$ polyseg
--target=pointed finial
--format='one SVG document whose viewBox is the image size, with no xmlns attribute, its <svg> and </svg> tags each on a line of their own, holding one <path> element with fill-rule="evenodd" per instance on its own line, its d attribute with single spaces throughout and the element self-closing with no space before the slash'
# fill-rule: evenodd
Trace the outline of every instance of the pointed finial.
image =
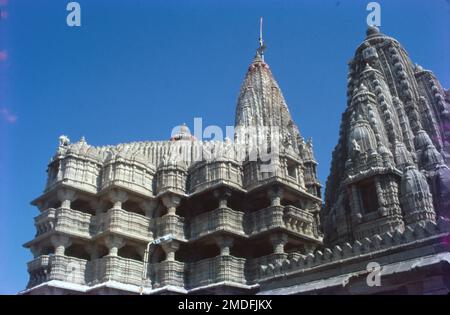
<svg viewBox="0 0 450 315">
<path fill-rule="evenodd" d="M 264 60 L 264 51 L 266 48 L 265 43 L 264 45 L 263 34 L 263 17 L 261 17 L 260 20 L 260 29 L 259 42 L 259 46 L 257 50 L 257 56 Z"/>
<path fill-rule="evenodd" d="M 68 146 L 70 143 L 70 139 L 65 135 L 61 135 L 59 138 L 59 146 Z"/>
</svg>

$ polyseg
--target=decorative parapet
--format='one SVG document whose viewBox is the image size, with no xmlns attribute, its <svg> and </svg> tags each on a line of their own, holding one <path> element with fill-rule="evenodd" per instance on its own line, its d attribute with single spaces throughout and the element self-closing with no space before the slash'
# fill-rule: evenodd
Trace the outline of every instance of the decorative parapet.
<svg viewBox="0 0 450 315">
<path fill-rule="evenodd" d="M 185 219 L 177 215 L 167 214 L 163 216 L 155 219 L 156 221 L 156 231 L 157 237 L 160 237 L 171 234 L 175 239 L 182 241 L 186 241 Z"/>
<path fill-rule="evenodd" d="M 281 262 L 285 261 L 289 257 L 287 253 L 275 254 L 271 254 L 253 259 L 252 259 L 247 262 L 248 270 L 248 275 L 249 279 L 252 283 L 256 283 L 258 279 L 263 278 L 265 269 L 264 270 L 263 266 L 274 266 Z"/>
<path fill-rule="evenodd" d="M 283 214 L 284 214 L 284 206 L 272 206 L 247 214 L 246 217 L 246 230 L 248 235 L 253 235 L 273 229 L 280 228 L 284 228 Z"/>
<path fill-rule="evenodd" d="M 184 279 L 184 272 L 185 266 L 183 262 L 173 261 L 165 261 L 151 265 L 150 266 L 153 282 L 153 288 L 160 288 L 168 286 L 184 287 L 185 282 Z"/>
<path fill-rule="evenodd" d="M 224 184 L 242 189 L 242 167 L 240 163 L 232 160 L 218 160 L 220 161 L 202 162 L 193 165 L 189 170 L 190 175 L 189 192 L 194 193 L 209 188 L 214 185 L 220 184 Z"/>
<path fill-rule="evenodd" d="M 54 230 L 56 218 L 56 212 L 57 210 L 53 208 L 50 208 L 41 212 L 39 215 L 34 218 L 36 230 L 36 234 L 35 236 L 37 237 L 41 235 Z"/>
<path fill-rule="evenodd" d="M 89 265 L 91 276 L 91 284 L 95 284 L 110 281 L 116 281 L 122 283 L 140 286 L 142 282 L 142 274 L 143 264 L 142 262 L 117 256 L 106 256 L 88 263 Z"/>
<path fill-rule="evenodd" d="M 75 210 L 62 208 L 51 208 L 38 215 L 35 219 L 35 224 L 37 232 L 36 237 L 52 231 L 56 231 L 84 238 L 90 238 L 94 229 L 94 220 L 92 215 Z"/>
<path fill-rule="evenodd" d="M 89 239 L 105 232 L 110 232 L 122 235 L 139 240 L 148 241 L 152 238 L 152 233 L 150 229 L 150 219 L 145 216 L 119 209 L 111 209 L 106 213 L 99 214 L 97 217 L 77 210 L 61 208 L 55 209 L 51 208 L 38 215 L 35 219 L 35 224 L 37 232 L 36 237 L 43 235 L 50 232 L 60 232 L 74 236 Z"/>
<path fill-rule="evenodd" d="M 283 221 L 285 225 L 285 228 L 291 232 L 298 234 L 302 236 L 306 236 L 321 241 L 321 238 L 314 226 L 315 223 L 313 214 L 307 211 L 297 208 L 293 206 L 286 206 L 284 209 L 284 214 Z"/>
<path fill-rule="evenodd" d="M 251 213 L 243 214 L 245 213 L 228 208 L 219 208 L 213 211 L 201 214 L 193 218 L 185 224 L 185 218 L 175 215 L 166 215 L 156 219 L 156 232 L 158 236 L 172 234 L 177 239 L 183 241 L 189 240 L 190 241 L 218 232 L 226 232 L 244 237 L 251 237 L 260 233 L 276 229 L 283 229 L 291 233 L 296 234 L 301 237 L 306 237 L 320 242 L 321 238 L 314 226 L 315 223 L 313 215 L 309 212 L 292 206 L 273 206 Z"/>
<path fill-rule="evenodd" d="M 52 280 L 58 280 L 78 284 L 87 284 L 86 278 L 87 260 L 80 259 L 73 257 L 58 255 L 42 255 L 28 263 L 28 271 L 30 275 L 30 279 L 27 287 L 32 287 L 44 282 Z"/>
<path fill-rule="evenodd" d="M 114 159 L 106 162 L 103 169 L 102 176 L 101 191 L 113 187 L 118 187 L 127 189 L 144 195 L 151 196 L 153 195 L 153 178 L 155 171 L 147 166 L 143 162 L 131 161 L 121 157 L 117 157 Z"/>
<path fill-rule="evenodd" d="M 350 244 L 349 242 L 340 245 L 336 245 L 332 248 L 327 248 L 303 255 L 299 254 L 295 256 L 288 257 L 285 259 L 278 260 L 274 263 L 261 264 L 257 273 L 259 277 L 257 281 L 267 280 L 273 278 L 289 273 L 306 270 L 315 267 L 348 259 L 355 258 L 359 256 L 373 254 L 387 250 L 435 235 L 450 233 L 450 226 L 449 222 L 441 220 L 436 224 L 429 222 L 423 225 L 416 225 L 413 229 L 411 226 L 407 226 L 403 233 L 397 230 L 393 233 L 389 232 L 363 239 Z"/>
<path fill-rule="evenodd" d="M 108 212 L 100 214 L 99 223 L 97 233 L 98 234 L 106 232 L 110 232 L 122 235 L 128 237 L 149 242 L 152 237 L 152 233 L 150 230 L 150 219 L 144 216 L 121 209 L 117 209 L 113 208 L 113 209 L 108 210 Z"/>
<path fill-rule="evenodd" d="M 98 180 L 101 168 L 101 164 L 97 161 L 92 159 L 79 157 L 71 154 L 68 154 L 62 158 L 58 158 L 49 165 L 49 175 L 45 191 L 47 192 L 62 183 L 66 186 L 70 186 L 81 190 L 96 194 L 98 191 Z"/>
<path fill-rule="evenodd" d="M 159 195 L 169 192 L 181 195 L 185 195 L 187 188 L 186 190 L 187 172 L 186 167 L 183 162 L 171 164 L 169 161 L 160 165 L 157 170 L 156 189 L 156 194 Z"/>
<path fill-rule="evenodd" d="M 188 265 L 188 273 L 189 275 L 187 284 L 189 288 L 193 288 L 207 285 L 222 282 L 228 282 L 242 284 L 247 284 L 245 273 L 245 259 L 227 255 L 223 256 L 219 256 L 202 260 Z"/>
<path fill-rule="evenodd" d="M 243 187 L 249 191 L 271 182 L 276 182 L 281 183 L 293 189 L 306 193 L 305 180 L 306 170 L 302 162 L 297 157 L 281 154 L 274 161 L 270 160 L 269 162 L 255 161 L 248 161 L 243 164 Z M 318 185 L 317 179 L 312 180 L 315 175 L 314 171 L 311 169 L 311 182 Z M 311 197 L 321 199 L 313 194 L 308 193 Z"/>
<path fill-rule="evenodd" d="M 50 256 L 46 255 L 42 255 L 27 263 L 27 267 L 29 275 L 30 275 L 29 280 L 27 287 L 28 288 L 32 287 L 49 280 L 50 269 L 50 265 L 49 260 Z"/>
<path fill-rule="evenodd" d="M 233 210 L 229 208 L 220 208 L 213 211 L 204 213 L 199 215 L 192 219 L 189 223 L 189 239 L 192 240 L 200 238 L 204 236 L 215 232 L 224 231 L 243 236 L 245 236 L 244 227 L 244 214 L 241 212 Z"/>
</svg>

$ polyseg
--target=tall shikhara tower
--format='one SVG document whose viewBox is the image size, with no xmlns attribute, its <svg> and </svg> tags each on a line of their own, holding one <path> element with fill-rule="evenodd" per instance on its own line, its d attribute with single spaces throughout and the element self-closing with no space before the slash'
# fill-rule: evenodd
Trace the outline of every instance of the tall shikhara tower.
<svg viewBox="0 0 450 315">
<path fill-rule="evenodd" d="M 339 142 L 333 153 L 331 170 L 326 187 L 325 204 L 320 214 L 324 236 L 324 245 L 295 258 L 288 258 L 279 265 L 266 264 L 262 268 L 259 283 L 264 294 L 448 294 L 450 289 L 450 137 L 449 92 L 444 90 L 432 73 L 411 62 L 405 51 L 396 40 L 380 33 L 376 27 L 369 27 L 366 37 L 349 64 L 348 93 L 348 105 L 342 117 Z"/>
<path fill-rule="evenodd" d="M 405 227 L 436 222 L 437 216 L 450 217 L 450 132 L 449 91 L 445 91 L 433 73 L 412 62 L 398 41 L 379 32 L 378 28 L 370 27 L 365 40 L 358 48 L 349 65 L 347 109 L 342 117 L 339 142 L 333 153 L 331 172 L 327 182 L 325 206 L 321 214 L 326 245 L 362 239 L 386 232 L 404 231 Z"/>
</svg>

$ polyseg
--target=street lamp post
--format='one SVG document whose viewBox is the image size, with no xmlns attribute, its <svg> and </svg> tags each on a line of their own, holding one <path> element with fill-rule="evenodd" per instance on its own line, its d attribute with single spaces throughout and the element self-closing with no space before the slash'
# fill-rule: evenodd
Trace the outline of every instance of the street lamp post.
<svg viewBox="0 0 450 315">
<path fill-rule="evenodd" d="M 149 256 L 150 246 L 162 244 L 170 242 L 173 238 L 172 234 L 168 234 L 156 239 L 151 241 L 147 244 L 146 249 L 144 255 L 143 268 L 142 273 L 141 286 L 140 291 L 140 295 L 143 295 L 144 285 L 144 283 L 147 277 L 147 269 Z"/>
</svg>

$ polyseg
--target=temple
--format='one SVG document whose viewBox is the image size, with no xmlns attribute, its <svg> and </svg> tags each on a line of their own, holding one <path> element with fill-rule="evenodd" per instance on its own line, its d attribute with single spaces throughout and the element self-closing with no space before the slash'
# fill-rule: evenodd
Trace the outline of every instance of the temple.
<svg viewBox="0 0 450 315">
<path fill-rule="evenodd" d="M 264 58 L 264 44 L 262 40 L 243 82 L 237 101 L 235 121 L 235 138 L 209 142 L 194 138 L 186 126 L 180 126 L 178 133 L 166 141 L 130 143 L 100 147 L 90 146 L 84 138 L 73 144 L 67 136 L 60 137 L 59 146 L 48 167 L 48 177 L 44 193 L 31 203 L 40 210 L 35 218 L 36 236 L 25 245 L 35 257 L 28 264 L 29 282 L 22 294 L 358 294 L 447 294 L 450 290 L 450 92 L 443 89 L 433 73 L 412 62 L 398 41 L 383 34 L 375 27 L 369 27 L 366 37 L 349 63 L 348 98 L 326 188 L 324 205 L 311 140 L 305 141 L 291 115 L 280 88 Z M 147 244 L 170 235 L 167 241 L 150 246 L 146 256 Z"/>
</svg>

